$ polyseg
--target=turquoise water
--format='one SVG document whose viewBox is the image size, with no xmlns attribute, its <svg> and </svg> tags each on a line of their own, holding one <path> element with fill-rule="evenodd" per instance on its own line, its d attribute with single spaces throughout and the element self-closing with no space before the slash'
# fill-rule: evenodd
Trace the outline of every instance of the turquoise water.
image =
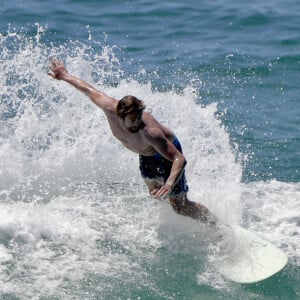
<svg viewBox="0 0 300 300">
<path fill-rule="evenodd" d="M 300 152 L 300 103 L 299 99 L 300 39 L 299 27 L 300 5 L 297 0 L 260 2 L 224 1 L 101 1 L 26 1 L 7 1 L 0 7 L 0 58 L 1 62 L 0 145 L 0 299 L 300 299 L 300 242 Z M 256 232 L 285 251 L 289 257 L 289 264 L 282 272 L 258 284 L 242 285 L 229 282 L 214 270 L 210 261 L 216 258 L 211 232 L 203 225 L 176 215 L 167 204 L 150 199 L 138 171 L 138 159 L 113 139 L 103 113 L 89 102 L 87 98 L 63 82 L 54 81 L 46 75 L 49 56 L 62 58 L 70 71 L 92 83 L 108 94 L 118 98 L 130 93 L 144 99 L 148 109 L 160 121 L 174 130 L 181 141 L 188 163 L 186 172 L 190 188 L 189 197 L 207 205 L 213 213 L 229 224 L 238 223 Z"/>
</svg>

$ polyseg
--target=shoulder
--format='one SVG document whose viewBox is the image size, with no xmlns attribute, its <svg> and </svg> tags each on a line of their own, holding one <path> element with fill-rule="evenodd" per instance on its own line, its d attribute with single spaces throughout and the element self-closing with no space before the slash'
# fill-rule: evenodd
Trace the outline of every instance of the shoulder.
<svg viewBox="0 0 300 300">
<path fill-rule="evenodd" d="M 159 130 L 161 130 L 162 125 L 149 113 L 148 112 L 144 112 L 143 115 L 143 120 L 146 126 L 145 127 L 149 132 Z"/>
<path fill-rule="evenodd" d="M 150 142 L 155 143 L 159 142 L 160 143 L 166 141 L 167 141 L 167 139 L 163 131 L 161 126 L 158 121 L 156 121 L 154 117 L 148 113 L 145 112 L 143 115 L 143 120 L 145 125 L 143 129 L 144 137 Z"/>
<path fill-rule="evenodd" d="M 118 100 L 103 93 L 97 90 L 94 90 L 91 94 L 90 96 L 94 103 L 102 109 L 106 113 L 112 113 L 116 111 Z"/>
<path fill-rule="evenodd" d="M 116 115 L 116 110 L 118 102 L 118 100 L 109 96 L 108 96 L 104 94 L 99 93 L 99 99 L 100 105 L 103 110 L 106 114 L 115 115 Z"/>
</svg>

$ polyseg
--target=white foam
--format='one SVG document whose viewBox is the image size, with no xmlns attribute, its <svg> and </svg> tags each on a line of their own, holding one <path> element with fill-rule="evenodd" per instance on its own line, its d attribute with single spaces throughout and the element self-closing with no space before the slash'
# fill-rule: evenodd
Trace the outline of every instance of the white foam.
<svg viewBox="0 0 300 300">
<path fill-rule="evenodd" d="M 144 100 L 148 108 L 159 121 L 173 129 L 181 141 L 188 161 L 186 172 L 190 188 L 189 196 L 192 200 L 204 203 L 214 213 L 227 222 L 241 222 L 244 204 L 247 208 L 249 224 L 261 233 L 264 225 L 277 228 L 278 232 L 270 236 L 279 244 L 284 245 L 293 256 L 298 242 L 291 242 L 296 216 L 293 211 L 297 206 L 299 197 L 286 204 L 281 198 L 286 197 L 286 192 L 291 193 L 290 199 L 300 191 L 297 185 L 283 185 L 277 190 L 275 183 L 240 185 L 242 167 L 236 160 L 236 153 L 231 149 L 228 133 L 216 117 L 217 105 L 213 104 L 203 107 L 196 103 L 198 98 L 191 83 L 180 95 L 176 91 L 160 92 L 152 88 L 151 83 L 140 83 L 130 78 L 113 87 L 105 84 L 105 79 L 113 77 L 119 79 L 122 73 L 112 47 L 98 47 L 104 51 L 94 51 L 83 43 L 74 42 L 51 49 L 40 43 L 40 31 L 36 42 L 29 40 L 18 34 L 6 37 L 0 35 L 0 45 L 3 49 L 4 75 L 0 77 L 0 85 L 8 100 L 3 102 L 3 111 L 12 109 L 16 112 L 0 123 L 0 232 L 2 239 L 3 266 L 9 266 L 0 278 L 3 289 L 30 298 L 38 291 L 40 295 L 57 296 L 72 289 L 72 285 L 83 286 L 85 278 L 94 275 L 101 278 L 102 285 L 96 288 L 102 293 L 117 285 L 113 280 L 144 281 L 145 285 L 155 289 L 148 272 L 144 267 L 145 261 L 150 264 L 158 248 L 166 242 L 166 247 L 174 251 L 181 251 L 184 239 L 192 243 L 193 237 L 201 228 L 191 220 L 180 218 L 163 205 L 149 199 L 138 170 L 138 158 L 113 139 L 104 114 L 83 95 L 65 83 L 56 81 L 46 75 L 49 55 L 63 56 L 70 71 L 96 85 L 106 93 L 118 98 L 128 94 L 133 94 Z M 11 53 L 7 45 L 10 38 L 17 39 L 20 48 Z M 190 248 L 191 253 L 201 246 L 200 241 L 195 241 Z M 266 197 L 258 194 L 271 186 L 271 192 Z M 266 199 L 269 204 L 276 199 L 278 204 L 273 207 L 262 204 Z M 262 218 L 265 213 L 269 214 L 268 221 Z M 24 271 L 26 275 L 25 280 L 19 276 Z M 11 279 L 8 283 L 4 275 L 9 275 Z M 258 218 L 259 222 L 252 223 L 252 218 Z M 284 206 L 284 218 L 280 211 Z M 178 242 L 179 247 L 173 247 Z"/>
<path fill-rule="evenodd" d="M 299 248 L 300 240 L 300 231 L 299 227 L 300 221 L 299 215 L 300 199 L 300 183 L 288 183 L 272 180 L 267 182 L 255 182 L 244 185 L 242 196 L 242 200 L 245 204 L 245 215 L 246 225 L 263 236 L 270 241 L 275 243 L 287 253 L 293 263 L 300 264 Z"/>
</svg>

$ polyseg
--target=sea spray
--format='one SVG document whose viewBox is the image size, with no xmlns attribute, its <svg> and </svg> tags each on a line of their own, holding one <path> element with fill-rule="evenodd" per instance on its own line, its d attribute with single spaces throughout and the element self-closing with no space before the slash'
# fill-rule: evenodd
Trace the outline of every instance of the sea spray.
<svg viewBox="0 0 300 300">
<path fill-rule="evenodd" d="M 103 112 L 91 103 L 87 97 L 64 82 L 55 81 L 47 75 L 48 57 L 53 56 L 63 60 L 70 72 L 90 82 L 109 95 L 118 98 L 130 93 L 144 100 L 148 110 L 161 122 L 172 129 L 181 141 L 188 164 L 186 170 L 190 191 L 188 196 L 191 200 L 203 203 L 215 214 L 228 223 L 239 222 L 242 216 L 241 187 L 242 168 L 230 143 L 229 136 L 217 115 L 217 103 L 201 107 L 193 78 L 184 90 L 159 91 L 152 86 L 150 77 L 147 83 L 131 78 L 121 79 L 124 74 L 112 47 L 102 46 L 96 43 L 98 51 L 80 41 L 73 41 L 57 46 L 44 43 L 42 37 L 29 39 L 20 34 L 1 35 L 2 56 L 4 75 L 1 79 L 1 87 L 5 92 L 1 98 L 0 149 L 1 160 L 0 187 L 2 220 L 0 224 L 1 240 L 6 259 L 2 262 L 6 268 L 1 280 L 6 293 L 31 299 L 35 295 L 59 297 L 63 294 L 76 297 L 89 287 L 89 296 L 119 294 L 113 288 L 138 284 L 155 295 L 159 294 L 159 278 L 180 269 L 182 255 L 189 258 L 186 273 L 193 278 L 206 269 L 205 233 L 202 224 L 175 214 L 167 204 L 150 198 L 138 170 L 138 157 L 124 148 L 113 138 Z M 16 46 L 9 52 L 12 40 Z M 157 276 L 152 276 L 155 268 Z M 6 277 L 11 279 L 7 284 Z"/>
</svg>

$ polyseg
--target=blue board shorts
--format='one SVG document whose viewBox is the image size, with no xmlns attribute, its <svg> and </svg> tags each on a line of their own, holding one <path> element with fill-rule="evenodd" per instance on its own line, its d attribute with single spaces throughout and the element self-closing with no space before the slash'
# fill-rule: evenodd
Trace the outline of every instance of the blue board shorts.
<svg viewBox="0 0 300 300">
<path fill-rule="evenodd" d="M 140 170 L 141 174 L 144 179 L 152 179 L 163 178 L 165 184 L 170 174 L 173 162 L 166 159 L 160 154 L 158 153 L 152 156 L 146 156 L 140 155 L 139 158 L 140 166 Z M 184 193 L 188 193 L 188 187 L 185 175 L 185 171 L 183 171 L 180 177 L 169 195 L 174 196 Z M 179 140 L 175 137 L 173 141 L 173 145 L 182 153 L 182 148 Z"/>
</svg>

